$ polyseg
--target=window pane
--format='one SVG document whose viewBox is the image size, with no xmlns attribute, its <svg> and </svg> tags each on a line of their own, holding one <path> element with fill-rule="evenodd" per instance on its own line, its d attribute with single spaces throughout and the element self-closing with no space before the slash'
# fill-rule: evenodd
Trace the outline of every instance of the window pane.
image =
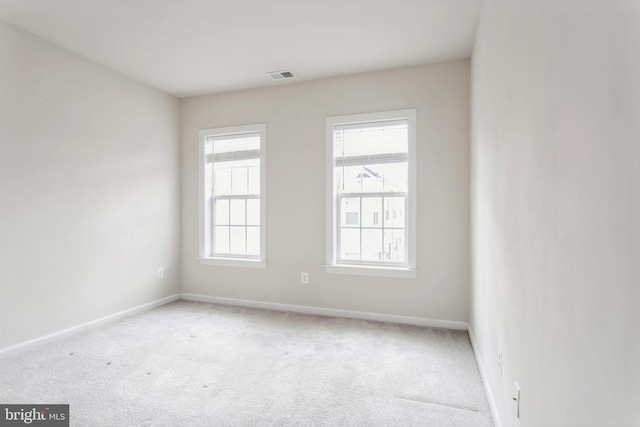
<svg viewBox="0 0 640 427">
<path fill-rule="evenodd" d="M 348 157 L 365 155 L 395 153 L 408 153 L 408 120 L 395 120 L 388 122 L 375 122 L 356 125 L 339 125 L 334 128 L 334 148 L 335 152 Z"/>
<path fill-rule="evenodd" d="M 229 202 L 231 202 L 230 216 L 230 225 L 245 225 L 246 221 L 245 210 L 245 199 L 233 199 Z"/>
<path fill-rule="evenodd" d="M 359 166 L 335 166 L 338 189 L 338 193 L 382 192 L 404 192 L 408 191 L 408 165 L 405 161 L 401 163 L 379 164 L 370 164 Z"/>
<path fill-rule="evenodd" d="M 383 191 L 383 180 L 384 180 L 380 165 L 369 165 L 365 166 L 361 166 L 356 178 L 361 184 L 362 192 L 378 192 Z"/>
<path fill-rule="evenodd" d="M 215 242 L 214 251 L 216 253 L 224 254 L 229 253 L 229 227 L 223 226 L 215 226 L 215 234 L 214 238 Z"/>
<path fill-rule="evenodd" d="M 245 227 L 231 227 L 230 238 L 230 253 L 243 255 L 246 254 L 246 231 Z"/>
<path fill-rule="evenodd" d="M 207 139 L 204 144 L 204 150 L 205 158 L 206 158 L 213 153 L 213 142 L 211 138 L 207 138 Z"/>
<path fill-rule="evenodd" d="M 362 200 L 362 223 L 363 227 L 382 227 L 382 197 L 363 197 Z"/>
<path fill-rule="evenodd" d="M 385 192 L 395 191 L 396 192 L 408 192 L 408 163 L 398 163 L 381 165 L 380 172 L 383 176 L 383 186 Z"/>
<path fill-rule="evenodd" d="M 247 194 L 248 186 L 248 168 L 244 167 L 233 167 L 232 170 L 232 194 L 237 195 L 243 194 Z"/>
<path fill-rule="evenodd" d="M 207 196 L 207 197 L 215 193 L 213 192 L 214 176 L 214 168 L 212 163 L 205 163 L 203 168 L 204 174 L 204 180 L 203 184 L 204 192 Z"/>
<path fill-rule="evenodd" d="M 356 229 L 342 228 L 340 232 L 340 258 L 344 260 L 360 260 L 360 230 Z"/>
<path fill-rule="evenodd" d="M 215 200 L 215 225 L 229 225 L 229 200 Z"/>
<path fill-rule="evenodd" d="M 360 198 L 341 198 L 341 225 L 351 227 L 358 227 L 360 224 Z"/>
<path fill-rule="evenodd" d="M 260 231 L 259 227 L 247 227 L 247 255 L 259 255 L 260 251 Z"/>
<path fill-rule="evenodd" d="M 250 167 L 248 170 L 248 194 L 253 195 L 260 195 L 260 167 Z"/>
<path fill-rule="evenodd" d="M 385 217 L 385 228 L 390 227 L 405 228 L 405 201 L 404 197 L 385 197 L 384 201 Z"/>
<path fill-rule="evenodd" d="M 259 134 L 253 133 L 246 133 L 248 134 L 229 135 L 213 137 L 214 143 L 214 153 L 218 154 L 221 153 L 225 153 L 241 151 L 248 151 L 260 149 L 260 138 Z"/>
<path fill-rule="evenodd" d="M 222 168 L 214 167 L 215 171 L 214 194 L 217 195 L 227 195 L 231 194 L 231 168 Z"/>
<path fill-rule="evenodd" d="M 382 261 L 382 229 L 362 229 L 362 261 Z"/>
<path fill-rule="evenodd" d="M 254 226 L 260 225 L 260 199 L 247 199 L 247 225 L 256 225 Z"/>
<path fill-rule="evenodd" d="M 358 178 L 358 174 L 359 174 L 362 168 L 361 166 L 349 166 L 345 167 L 336 167 L 337 175 L 339 177 L 338 184 L 339 189 L 338 190 L 339 193 L 347 193 L 362 192 L 362 180 Z"/>
<path fill-rule="evenodd" d="M 405 230 L 384 230 L 384 260 L 394 262 L 405 262 Z"/>
</svg>

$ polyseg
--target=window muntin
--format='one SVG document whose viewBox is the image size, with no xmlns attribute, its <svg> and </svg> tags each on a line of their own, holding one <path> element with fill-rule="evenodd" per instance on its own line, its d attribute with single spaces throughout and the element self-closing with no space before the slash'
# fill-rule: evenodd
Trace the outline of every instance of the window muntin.
<svg viewBox="0 0 640 427">
<path fill-rule="evenodd" d="M 264 260 L 264 219 L 265 215 L 264 190 L 264 151 L 265 125 L 251 125 L 231 128 L 201 130 L 203 183 L 201 210 L 201 259 Z"/>
<path fill-rule="evenodd" d="M 415 207 L 415 172 L 414 168 L 415 136 L 415 109 L 391 112 L 329 118 L 327 122 L 328 151 L 332 180 L 328 185 L 328 195 L 331 207 L 328 212 L 334 218 L 329 222 L 327 260 L 329 266 L 367 266 L 411 269 L 415 268 L 415 241 L 411 233 L 415 219 L 411 217 Z"/>
</svg>

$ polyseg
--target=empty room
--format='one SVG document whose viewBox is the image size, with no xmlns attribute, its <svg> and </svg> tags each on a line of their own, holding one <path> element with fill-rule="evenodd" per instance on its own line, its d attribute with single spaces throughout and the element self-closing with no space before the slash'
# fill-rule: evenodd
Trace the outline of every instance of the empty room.
<svg viewBox="0 0 640 427">
<path fill-rule="evenodd" d="M 0 426 L 402 427 L 407 426 L 640 426 L 640 3 L 629 0 L 324 0 L 223 1 L 217 0 L 0 0 Z"/>
</svg>

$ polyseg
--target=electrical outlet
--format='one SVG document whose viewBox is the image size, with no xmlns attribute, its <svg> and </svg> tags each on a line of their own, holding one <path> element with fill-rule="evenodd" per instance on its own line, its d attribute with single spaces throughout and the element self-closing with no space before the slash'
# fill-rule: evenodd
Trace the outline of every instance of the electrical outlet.
<svg viewBox="0 0 640 427">
<path fill-rule="evenodd" d="M 515 404 L 515 410 L 516 416 L 519 420 L 520 416 L 520 400 L 521 402 L 520 393 L 520 389 L 518 383 L 514 383 L 514 391 L 513 400 Z"/>
<path fill-rule="evenodd" d="M 163 279 L 164 277 L 164 267 L 163 269 L 162 267 L 157 269 L 157 278 L 159 279 Z"/>
<path fill-rule="evenodd" d="M 500 375 L 502 375 L 503 370 L 502 369 L 502 364 L 503 360 L 502 356 L 502 352 L 500 348 L 498 348 L 497 360 L 498 366 L 498 370 Z"/>
<path fill-rule="evenodd" d="M 305 272 L 302 272 L 301 275 L 301 282 L 302 284 L 306 284 L 309 283 L 309 274 Z"/>
</svg>

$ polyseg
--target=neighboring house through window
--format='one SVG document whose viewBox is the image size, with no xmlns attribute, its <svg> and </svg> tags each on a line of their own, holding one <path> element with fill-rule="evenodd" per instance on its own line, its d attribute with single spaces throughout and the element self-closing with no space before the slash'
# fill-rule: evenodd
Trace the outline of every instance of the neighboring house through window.
<svg viewBox="0 0 640 427">
<path fill-rule="evenodd" d="M 387 112 L 334 117 L 327 118 L 327 271 L 335 273 L 409 277 L 415 277 L 416 187 L 415 147 L 416 143 L 416 110 L 401 110 Z"/>
</svg>

